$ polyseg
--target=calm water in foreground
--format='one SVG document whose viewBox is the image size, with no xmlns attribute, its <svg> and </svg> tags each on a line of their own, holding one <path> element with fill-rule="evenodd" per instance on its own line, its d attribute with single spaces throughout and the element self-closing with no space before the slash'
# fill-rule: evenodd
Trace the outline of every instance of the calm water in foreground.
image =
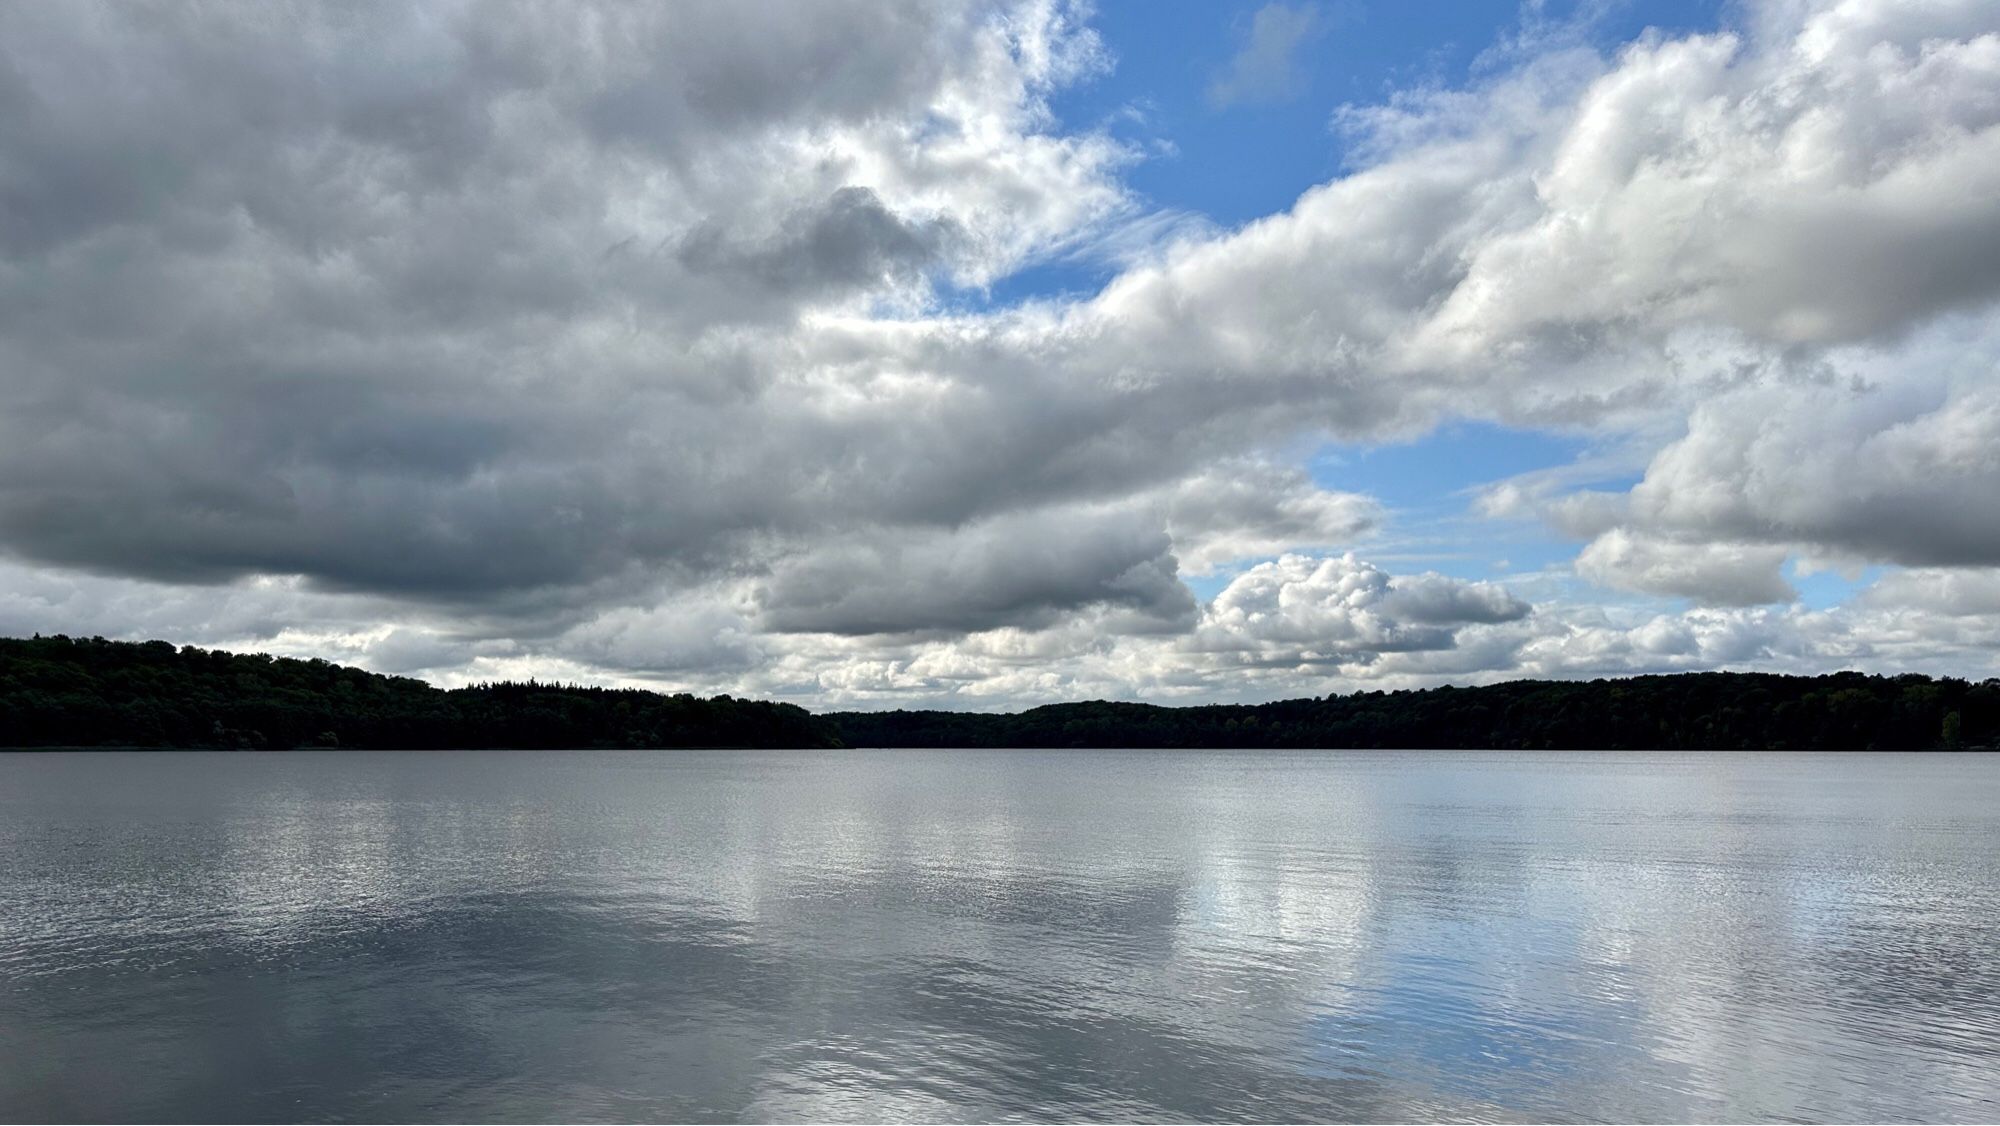
<svg viewBox="0 0 2000 1126">
<path fill-rule="evenodd" d="M 0 755 L 0 1117 L 12 1119 L 1623 1119 L 1993 1120 L 2000 1117 L 2000 757 L 1766 755 L 899 751 Z"/>
</svg>

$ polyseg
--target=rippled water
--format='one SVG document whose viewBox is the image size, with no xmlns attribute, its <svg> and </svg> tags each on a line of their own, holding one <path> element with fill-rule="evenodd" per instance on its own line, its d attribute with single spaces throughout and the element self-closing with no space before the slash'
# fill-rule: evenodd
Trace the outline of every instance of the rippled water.
<svg viewBox="0 0 2000 1126">
<path fill-rule="evenodd" d="M 1622 1119 L 1994 1120 L 2000 1101 L 2000 758 L 1953 756 L 902 751 L 895 752 L 0 755 L 0 1115 L 10 1119 Z"/>
</svg>

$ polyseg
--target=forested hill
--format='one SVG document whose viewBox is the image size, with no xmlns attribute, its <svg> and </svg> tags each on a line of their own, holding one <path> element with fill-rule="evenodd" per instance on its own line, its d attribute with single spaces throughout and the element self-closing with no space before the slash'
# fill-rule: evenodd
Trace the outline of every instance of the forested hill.
<svg viewBox="0 0 2000 1126">
<path fill-rule="evenodd" d="M 1175 707 L 1103 702 L 1050 705 L 1008 715 L 929 711 L 829 714 L 850 746 L 917 747 L 1172 747 L 1599 749 L 1955 749 L 2000 744 L 2000 680 L 1977 683 L 1912 675 L 1881 677 L 1850 672 L 1810 677 L 1720 672 L 1661 675 L 1583 682 L 1519 681 L 1484 687 L 1362 693 L 1264 704 Z"/>
<path fill-rule="evenodd" d="M 275 749 L 315 746 L 373 748 L 814 747 L 839 745 L 832 725 L 791 704 L 529 683 L 502 683 L 446 691 L 414 679 L 379 675 L 326 662 L 180 648 L 163 641 L 133 643 L 60 637 L 0 640 L 0 746 L 116 746 Z"/>
<path fill-rule="evenodd" d="M 2000 683 L 1852 673 L 1799 677 L 1736 673 L 1694 673 L 1584 682 L 1519 681 L 1495 686 L 1332 696 L 1258 705 L 1175 707 L 1099 702 L 1051 705 L 1003 715 L 935 711 L 851 712 L 815 716 L 790 704 L 531 683 L 492 684 L 453 690 L 311 660 L 58 636 L 0 640 L 0 746 L 117 746 L 273 749 L 313 746 L 374 748 L 797 747 L 1024 747 L 1758 749 L 1865 749 L 1990 748 L 2000 744 Z"/>
</svg>

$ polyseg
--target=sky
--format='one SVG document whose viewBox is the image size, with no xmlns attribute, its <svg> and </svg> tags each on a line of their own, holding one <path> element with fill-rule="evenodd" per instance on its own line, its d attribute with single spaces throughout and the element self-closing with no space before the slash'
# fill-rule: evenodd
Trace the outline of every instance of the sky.
<svg viewBox="0 0 2000 1126">
<path fill-rule="evenodd" d="M 1989 0 L 1102 3 L 864 0 L 695 4 L 94 4 L 0 5 L 0 634 L 69 633 L 313 656 L 449 685 L 523 677 L 792 700 L 814 708 L 1013 708 L 1060 700 L 1249 701 L 1374 689 L 1716 669 L 2000 675 L 2000 6 Z"/>
</svg>

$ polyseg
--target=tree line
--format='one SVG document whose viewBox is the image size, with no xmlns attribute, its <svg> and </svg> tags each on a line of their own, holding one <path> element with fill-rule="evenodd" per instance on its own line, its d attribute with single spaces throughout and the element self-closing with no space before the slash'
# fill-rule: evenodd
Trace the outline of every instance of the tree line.
<svg viewBox="0 0 2000 1126">
<path fill-rule="evenodd" d="M 845 741 L 855 746 L 1482 749 L 1986 749 L 2000 743 L 2000 679 L 1979 683 L 1911 674 L 1889 677 L 1844 672 L 1812 677 L 1707 671 L 1587 681 L 1516 681 L 1488 686 L 1364 692 L 1250 705 L 1171 707 L 1103 701 L 1043 706 L 1012 714 L 905 711 L 830 714 Z"/>
<path fill-rule="evenodd" d="M 543 683 L 495 683 L 445 690 L 412 678 L 380 675 L 327 662 L 181 647 L 162 641 L 135 643 L 58 636 L 0 640 L 0 747 L 109 746 L 259 750 L 322 747 L 395 749 L 512 748 L 824 747 L 840 745 L 832 725 L 792 704 Z"/>
<path fill-rule="evenodd" d="M 0 747 L 102 746 L 242 749 L 351 748 L 994 747 L 1658 749 L 1975 749 L 2000 747 L 2000 681 L 1842 673 L 1808 677 L 1717 671 L 1585 681 L 1518 681 L 1481 687 L 1358 693 L 1257 704 L 1172 707 L 1101 701 L 1048 705 L 1010 714 L 922 711 L 810 713 L 792 704 L 534 682 L 491 683 L 451 690 L 329 663 L 146 642 L 40 636 L 0 640 Z"/>
</svg>

